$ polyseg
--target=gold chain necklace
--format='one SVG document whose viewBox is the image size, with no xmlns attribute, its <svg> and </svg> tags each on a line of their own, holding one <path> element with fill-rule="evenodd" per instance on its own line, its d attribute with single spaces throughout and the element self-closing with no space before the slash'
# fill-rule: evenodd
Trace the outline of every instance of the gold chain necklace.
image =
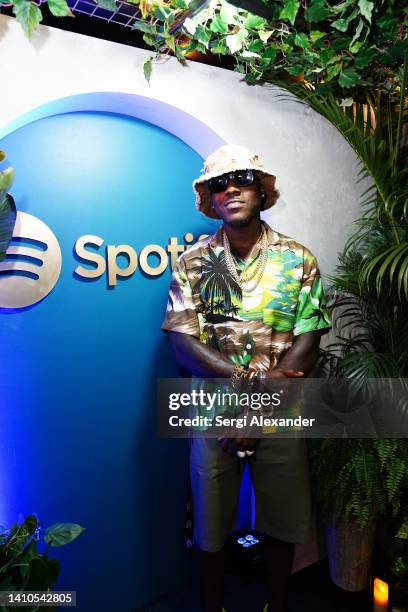
<svg viewBox="0 0 408 612">
<path fill-rule="evenodd" d="M 242 291 L 251 292 L 257 287 L 264 273 L 267 261 L 267 235 L 264 227 L 262 227 L 261 242 L 261 248 L 257 264 L 254 269 L 250 274 L 244 272 L 241 276 L 238 274 L 234 258 L 231 252 L 230 244 L 226 233 L 223 228 L 223 242 L 226 266 L 230 274 L 240 287 Z"/>
</svg>

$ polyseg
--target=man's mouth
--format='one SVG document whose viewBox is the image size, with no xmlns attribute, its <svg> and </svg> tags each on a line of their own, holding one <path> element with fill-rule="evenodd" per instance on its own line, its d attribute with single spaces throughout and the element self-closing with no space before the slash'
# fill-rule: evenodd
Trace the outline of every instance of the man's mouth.
<svg viewBox="0 0 408 612">
<path fill-rule="evenodd" d="M 238 199 L 231 199 L 227 201 L 226 201 L 224 205 L 227 208 L 231 206 L 232 207 L 236 207 L 242 205 L 242 201 Z"/>
</svg>

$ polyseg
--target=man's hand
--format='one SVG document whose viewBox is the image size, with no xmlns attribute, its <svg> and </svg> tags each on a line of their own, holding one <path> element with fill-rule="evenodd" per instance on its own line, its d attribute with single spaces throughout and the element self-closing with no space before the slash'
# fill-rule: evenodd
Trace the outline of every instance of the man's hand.
<svg viewBox="0 0 408 612">
<path fill-rule="evenodd" d="M 299 370 L 290 369 L 290 370 L 279 369 L 275 368 L 276 369 L 269 370 L 266 376 L 266 379 L 271 378 L 283 378 L 281 377 L 290 378 L 297 378 L 304 377 L 304 372 Z"/>
<path fill-rule="evenodd" d="M 217 439 L 223 450 L 229 454 L 235 454 L 239 451 L 247 452 L 246 451 L 254 452 L 259 441 L 257 438 L 233 437 L 221 437 Z M 291 369 L 284 370 L 275 368 L 269 371 L 266 376 L 266 383 L 268 379 L 277 378 L 299 378 L 304 377 L 304 372 L 299 370 Z"/>
<path fill-rule="evenodd" d="M 225 437 L 221 437 L 217 439 L 223 450 L 229 454 L 236 454 L 237 451 L 247 451 L 254 452 L 259 441 L 259 439 L 255 438 L 246 438 L 242 437 L 238 438 Z"/>
</svg>

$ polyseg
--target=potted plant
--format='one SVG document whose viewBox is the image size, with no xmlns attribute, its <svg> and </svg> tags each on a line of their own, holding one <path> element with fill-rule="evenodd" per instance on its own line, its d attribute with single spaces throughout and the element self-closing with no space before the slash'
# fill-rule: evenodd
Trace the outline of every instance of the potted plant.
<svg viewBox="0 0 408 612">
<path fill-rule="evenodd" d="M 56 581 L 59 574 L 60 565 L 57 559 L 48 557 L 50 548 L 62 546 L 71 542 L 79 536 L 84 530 L 80 525 L 69 523 L 58 523 L 43 531 L 36 516 L 30 515 L 23 522 L 15 524 L 8 530 L 2 528 L 0 535 L 0 591 L 49 591 Z M 25 608 L 29 611 L 34 612 L 42 609 L 40 604 Z M 13 607 L 4 606 L 0 608 L 5 612 L 12 611 Z M 56 607 L 46 608 L 55 611 Z"/>
<path fill-rule="evenodd" d="M 13 182 L 14 176 L 13 168 L 10 167 L 2 172 L 0 170 L 0 261 L 4 260 L 8 246 L 12 236 L 16 218 L 16 209 L 14 200 L 8 191 Z M 6 157 L 5 153 L 0 150 L 0 162 L 2 162 Z"/>
<path fill-rule="evenodd" d="M 327 522 L 327 545 L 331 578 L 341 588 L 352 591 L 362 590 L 366 587 L 372 559 L 377 521 L 381 517 L 388 517 L 399 512 L 402 497 L 408 481 L 408 445 L 406 439 L 324 439 L 314 446 L 311 455 L 313 490 L 323 517 Z"/>
</svg>

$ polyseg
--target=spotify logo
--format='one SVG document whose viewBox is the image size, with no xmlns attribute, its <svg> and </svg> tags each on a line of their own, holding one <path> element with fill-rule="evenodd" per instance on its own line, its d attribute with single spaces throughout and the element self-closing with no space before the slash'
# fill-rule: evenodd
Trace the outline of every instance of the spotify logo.
<svg viewBox="0 0 408 612">
<path fill-rule="evenodd" d="M 57 282 L 61 271 L 62 258 L 59 244 L 53 232 L 43 221 L 27 213 L 18 212 L 13 237 L 4 261 L 0 263 L 0 308 L 17 309 L 36 304 L 49 294 Z M 195 240 L 191 231 L 184 234 L 185 244 L 180 244 L 175 236 L 170 237 L 167 245 L 163 247 L 157 244 L 147 244 L 138 253 L 133 246 L 126 244 L 104 244 L 104 238 L 92 235 L 84 235 L 76 240 L 73 250 L 76 257 L 82 263 L 74 269 L 74 278 L 98 281 L 105 275 L 108 287 L 112 288 L 116 286 L 119 279 L 124 280 L 129 279 L 138 268 L 145 277 L 158 278 L 168 267 L 172 270 L 180 254 Z M 127 265 L 120 264 L 120 257 L 127 257 Z M 153 263 L 148 259 L 152 256 L 156 259 Z M 197 238 L 205 238 L 206 234 Z"/>
<path fill-rule="evenodd" d="M 18 212 L 13 237 L 4 261 L 0 263 L 0 307 L 13 309 L 26 307 L 35 304 L 48 295 L 55 285 L 60 275 L 62 259 L 60 247 L 54 234 L 47 225 L 37 218 L 27 213 Z"/>
</svg>

